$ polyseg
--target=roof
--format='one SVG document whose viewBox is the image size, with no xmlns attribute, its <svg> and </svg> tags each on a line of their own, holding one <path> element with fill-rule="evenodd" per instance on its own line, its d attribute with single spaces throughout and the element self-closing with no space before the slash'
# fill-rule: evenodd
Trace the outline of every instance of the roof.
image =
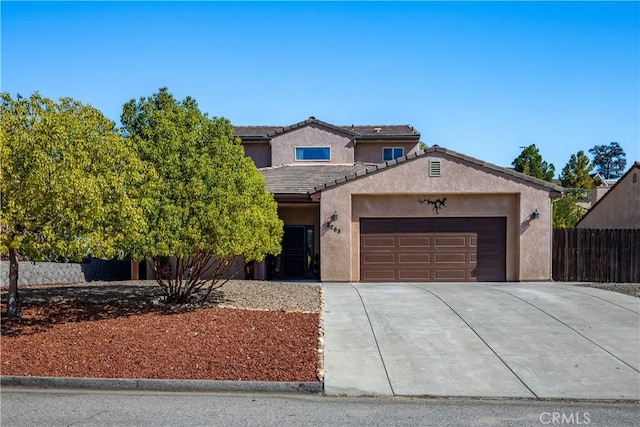
<svg viewBox="0 0 640 427">
<path fill-rule="evenodd" d="M 270 167 L 259 169 L 266 181 L 268 190 L 277 194 L 299 194 L 308 195 L 315 192 L 316 186 L 329 182 L 334 182 L 351 175 L 363 173 L 368 166 L 361 164 L 354 165 L 328 165 L 282 166 Z"/>
<path fill-rule="evenodd" d="M 593 212 L 595 208 L 599 205 L 605 200 L 607 200 L 607 196 L 614 192 L 616 188 L 631 172 L 635 170 L 636 172 L 640 170 L 640 161 L 635 161 L 631 168 L 621 177 L 617 180 L 613 186 L 597 201 L 595 205 L 592 206 L 575 225 L 574 227 L 576 227 L 586 218 Z"/>
<path fill-rule="evenodd" d="M 277 194 L 305 194 L 310 195 L 363 177 L 372 174 L 381 172 L 385 170 L 430 154 L 437 153 L 455 160 L 462 161 L 496 173 L 516 179 L 530 185 L 539 187 L 560 195 L 562 187 L 552 183 L 517 172 L 511 169 L 497 166 L 435 145 L 424 150 L 377 165 L 366 165 L 362 164 L 350 165 L 279 166 L 260 169 L 265 179 L 269 190 Z"/>
<path fill-rule="evenodd" d="M 308 119 L 288 126 L 235 126 L 234 130 L 235 136 L 241 138 L 244 142 L 251 141 L 262 141 L 267 142 L 272 138 L 299 128 L 314 124 L 346 135 L 351 137 L 357 141 L 398 139 L 415 140 L 419 140 L 421 134 L 410 125 L 346 125 L 338 126 L 319 120 L 314 117 Z"/>
</svg>

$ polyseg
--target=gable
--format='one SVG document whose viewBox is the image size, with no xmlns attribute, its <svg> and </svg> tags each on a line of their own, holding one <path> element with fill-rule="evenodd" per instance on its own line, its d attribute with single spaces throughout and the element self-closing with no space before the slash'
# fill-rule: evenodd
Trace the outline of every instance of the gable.
<svg viewBox="0 0 640 427">
<path fill-rule="evenodd" d="M 367 179 L 365 186 L 370 186 L 380 189 L 402 183 L 402 191 L 413 192 L 424 192 L 426 188 L 438 188 L 442 191 L 450 191 L 462 193 L 489 192 L 519 192 L 518 185 L 548 192 L 551 197 L 558 197 L 562 191 L 560 186 L 505 168 L 500 167 L 438 146 L 434 146 L 425 150 L 378 165 L 368 167 L 363 170 L 339 180 L 324 183 L 315 188 L 315 192 L 322 192 L 339 185 L 350 185 L 355 181 Z M 432 160 L 440 161 L 441 175 L 436 177 L 429 174 L 433 169 Z M 385 176 L 374 180 L 368 178 L 381 173 Z"/>
<path fill-rule="evenodd" d="M 330 163 L 333 164 L 354 164 L 354 159 L 353 140 L 351 136 L 331 128 L 313 123 L 274 136 L 271 141 L 271 161 L 273 166 L 284 165 L 314 165 Z M 297 150 L 312 149 L 326 149 L 328 154 L 327 158 L 323 158 L 315 160 L 297 156 Z"/>
<path fill-rule="evenodd" d="M 616 182 L 580 220 L 576 225 L 576 228 L 618 229 L 633 228 L 640 228 L 640 162 L 635 162 L 633 166 Z"/>
</svg>

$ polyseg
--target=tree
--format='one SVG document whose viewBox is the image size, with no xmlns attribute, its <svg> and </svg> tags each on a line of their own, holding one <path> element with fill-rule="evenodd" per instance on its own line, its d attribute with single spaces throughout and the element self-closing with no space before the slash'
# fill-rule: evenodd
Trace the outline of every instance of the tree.
<svg viewBox="0 0 640 427">
<path fill-rule="evenodd" d="M 544 161 L 535 144 L 524 147 L 520 155 L 512 162 L 512 165 L 516 171 L 544 180 L 549 181 L 553 179 L 555 171 L 555 166 Z"/>
<path fill-rule="evenodd" d="M 569 161 L 562 170 L 560 177 L 561 185 L 566 188 L 573 189 L 583 189 L 587 190 L 593 188 L 594 182 L 590 174 L 594 167 L 582 150 L 574 154 L 572 154 Z"/>
<path fill-rule="evenodd" d="M 136 253 L 149 260 L 155 279 L 166 294 L 168 303 L 185 303 L 198 294 L 199 302 L 204 302 L 215 288 L 222 286 L 241 256 L 247 261 L 262 260 L 266 254 L 276 254 L 280 252 L 283 225 L 277 214 L 277 206 L 272 194 L 267 192 L 264 179 L 251 160 L 245 156 L 239 141 L 234 138 L 232 125 L 224 118 L 209 118 L 200 111 L 195 100 L 190 97 L 178 102 L 164 87 L 150 97 L 131 100 L 124 105 L 121 120 L 127 137 L 142 159 L 152 165 L 159 178 L 154 204 L 147 214 L 150 231 Z M 174 260 L 170 270 L 167 263 L 172 257 Z"/>
<path fill-rule="evenodd" d="M 624 173 L 626 165 L 626 156 L 624 151 L 620 145 L 616 142 L 612 142 L 608 145 L 597 145 L 590 149 L 589 148 L 589 153 L 593 155 L 593 163 L 598 173 L 605 179 L 613 179 L 621 177 Z"/>
<path fill-rule="evenodd" d="M 552 223 L 554 228 L 573 228 L 586 212 L 587 210 L 579 206 L 578 203 L 580 199 L 578 195 L 572 195 L 567 193 L 560 199 L 553 202 L 553 216 Z"/>
<path fill-rule="evenodd" d="M 61 257 L 78 260 L 89 255 L 111 257 L 133 245 L 135 240 L 146 234 L 146 226 L 142 210 L 145 195 L 144 188 L 149 176 L 144 166 L 117 132 L 114 123 L 105 118 L 99 110 L 69 98 L 63 98 L 55 102 L 36 93 L 27 99 L 19 97 L 15 100 L 5 92 L 1 95 L 0 160 L 1 167 L 0 180 L 1 209 L 0 226 L 0 250 L 9 254 L 10 267 L 7 317 L 20 316 L 18 292 L 18 272 L 17 251 L 35 261 L 39 261 Z"/>
</svg>

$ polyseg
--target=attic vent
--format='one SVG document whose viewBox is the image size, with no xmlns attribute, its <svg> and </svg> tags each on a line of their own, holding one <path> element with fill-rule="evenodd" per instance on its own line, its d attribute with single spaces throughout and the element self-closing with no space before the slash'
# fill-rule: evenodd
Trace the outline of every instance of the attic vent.
<svg viewBox="0 0 640 427">
<path fill-rule="evenodd" d="M 429 165 L 429 176 L 432 177 L 440 177 L 441 175 L 441 161 L 439 160 L 430 160 Z"/>
<path fill-rule="evenodd" d="M 379 133 L 380 133 L 382 129 L 379 127 L 375 127 L 374 130 L 374 132 Z"/>
</svg>

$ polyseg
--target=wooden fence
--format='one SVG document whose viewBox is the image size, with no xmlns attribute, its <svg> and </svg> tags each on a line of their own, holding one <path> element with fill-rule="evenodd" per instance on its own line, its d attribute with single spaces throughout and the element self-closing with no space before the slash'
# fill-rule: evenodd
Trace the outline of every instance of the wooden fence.
<svg viewBox="0 0 640 427">
<path fill-rule="evenodd" d="M 634 283 L 640 282 L 640 229 L 553 229 L 553 258 L 552 275 L 554 281 L 578 281 Z"/>
</svg>

